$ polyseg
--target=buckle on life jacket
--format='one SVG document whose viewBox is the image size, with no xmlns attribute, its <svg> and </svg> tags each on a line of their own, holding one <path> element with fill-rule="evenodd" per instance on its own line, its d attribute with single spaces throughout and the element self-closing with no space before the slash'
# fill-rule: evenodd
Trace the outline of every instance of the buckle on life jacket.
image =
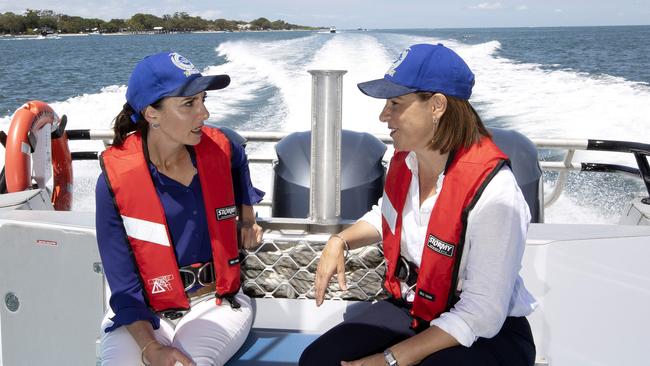
<svg viewBox="0 0 650 366">
<path fill-rule="evenodd" d="M 232 294 L 229 294 L 221 295 L 215 292 L 215 301 L 217 305 L 221 305 L 223 301 L 223 299 L 227 300 L 229 302 L 232 309 L 239 309 L 242 305 L 237 301 L 235 297 L 236 293 Z"/>
<path fill-rule="evenodd" d="M 212 262 L 199 263 L 195 263 L 187 266 L 180 267 L 179 270 L 184 289 L 187 292 L 193 289 L 197 284 L 203 287 L 214 284 L 215 280 L 214 266 Z"/>
<path fill-rule="evenodd" d="M 400 256 L 397 262 L 395 274 L 398 280 L 405 283 L 410 287 L 414 286 L 417 282 L 418 274 L 418 267 L 413 263 L 407 260 L 402 256 Z"/>
<path fill-rule="evenodd" d="M 171 311 L 166 311 L 161 314 L 166 318 L 171 320 L 175 320 L 182 317 L 184 314 L 184 312 L 176 310 L 169 310 Z"/>
</svg>

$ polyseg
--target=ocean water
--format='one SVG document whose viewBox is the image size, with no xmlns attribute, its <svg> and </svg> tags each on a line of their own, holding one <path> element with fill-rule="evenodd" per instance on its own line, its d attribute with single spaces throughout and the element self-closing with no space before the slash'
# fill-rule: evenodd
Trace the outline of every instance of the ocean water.
<svg viewBox="0 0 650 366">
<path fill-rule="evenodd" d="M 593 27 L 344 31 L 333 34 L 309 32 L 212 33 L 165 35 L 91 36 L 32 39 L 0 38 L 0 129 L 7 131 L 13 111 L 26 101 L 36 99 L 48 102 L 57 112 L 68 116 L 68 128 L 108 128 L 124 101 L 125 86 L 134 64 L 146 55 L 165 50 L 174 50 L 188 57 L 205 74 L 228 73 L 233 81 L 227 89 L 209 93 L 206 103 L 211 115 L 209 123 L 244 130 L 272 131 L 301 131 L 310 128 L 310 76 L 307 69 L 344 69 L 343 106 L 343 128 L 385 134 L 386 126 L 377 120 L 383 102 L 366 97 L 357 90 L 356 83 L 381 77 L 396 56 L 412 43 L 442 43 L 456 50 L 476 73 L 476 84 L 471 101 L 487 125 L 518 130 L 531 138 L 603 138 L 650 143 L 650 26 L 629 27 Z M 625 202 L 644 191 L 638 180 L 594 173 L 571 173 L 565 194 L 546 213 L 546 222 L 616 222 Z M 97 162 L 75 162 L 75 210 L 94 210 L 94 181 L 99 171 Z M 634 165 L 633 158 L 620 154 L 609 156 L 593 152 L 576 153 L 575 161 L 604 161 Z M 253 171 L 255 185 L 270 192 L 269 173 Z M 72 150 L 102 149 L 101 142 L 73 142 Z M 547 174 L 545 179 L 550 187 L 556 175 Z"/>
</svg>

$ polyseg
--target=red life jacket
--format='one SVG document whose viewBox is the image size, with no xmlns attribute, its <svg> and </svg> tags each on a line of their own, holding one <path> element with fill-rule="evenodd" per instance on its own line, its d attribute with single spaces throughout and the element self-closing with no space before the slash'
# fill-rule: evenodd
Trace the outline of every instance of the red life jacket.
<svg viewBox="0 0 650 366">
<path fill-rule="evenodd" d="M 462 254 L 468 215 L 478 200 L 485 187 L 507 161 L 507 156 L 488 138 L 483 138 L 480 142 L 456 151 L 446 169 L 444 182 L 430 217 L 427 230 L 411 313 L 413 320 L 411 327 L 415 329 L 423 325 L 421 321 L 428 323 L 453 305 L 460 259 Z M 412 176 L 405 159 L 409 152 L 396 152 L 391 161 L 386 180 L 382 208 L 383 249 L 386 260 L 386 272 L 385 287 L 395 299 L 402 299 L 400 283 L 396 276 L 397 265 L 399 260 L 402 225 L 402 216 Z"/>
<path fill-rule="evenodd" d="M 100 160 L 117 208 L 122 218 L 127 236 L 139 273 L 149 306 L 156 312 L 168 310 L 187 310 L 190 305 L 181 279 L 172 241 L 168 229 L 164 210 L 153 183 L 144 150 L 140 133 L 134 133 L 126 138 L 122 146 L 109 148 L 102 153 Z M 236 210 L 232 185 L 229 141 L 223 133 L 215 128 L 203 127 L 201 141 L 195 147 L 197 168 L 202 189 L 216 278 L 216 295 L 218 299 L 236 294 L 240 286 L 240 270 L 235 222 Z"/>
</svg>

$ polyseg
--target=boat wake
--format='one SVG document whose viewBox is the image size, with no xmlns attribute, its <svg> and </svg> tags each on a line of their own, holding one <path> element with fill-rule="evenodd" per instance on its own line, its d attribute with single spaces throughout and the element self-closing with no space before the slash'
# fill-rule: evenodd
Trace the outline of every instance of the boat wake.
<svg viewBox="0 0 650 366">
<path fill-rule="evenodd" d="M 474 70 L 477 82 L 471 100 L 488 126 L 514 129 L 532 138 L 604 138 L 616 140 L 636 140 L 647 135 L 650 92 L 650 85 L 607 75 L 595 75 L 548 65 L 520 62 L 501 56 L 502 44 L 496 41 L 470 45 L 454 39 L 441 39 L 392 33 L 365 33 L 350 32 L 338 34 L 334 37 L 313 33 L 295 39 L 271 41 L 252 39 L 224 42 L 215 46 L 215 59 L 226 59 L 225 63 L 209 66 L 203 72 L 207 74 L 228 73 L 232 78 L 231 87 L 210 94 L 205 104 L 211 113 L 210 124 L 224 125 L 239 130 L 266 131 L 304 131 L 311 127 L 311 77 L 306 71 L 313 69 L 343 69 L 348 71 L 343 80 L 343 129 L 385 134 L 386 126 L 377 119 L 384 102 L 364 96 L 357 90 L 356 83 L 380 77 L 392 61 L 391 56 L 411 44 L 420 42 L 443 43 L 455 49 Z M 106 86 L 100 93 L 83 95 L 58 102 L 48 101 L 58 113 L 68 115 L 68 128 L 110 128 L 112 119 L 124 102 L 125 86 Z M 568 190 L 563 200 L 546 212 L 546 221 L 560 222 L 580 211 L 586 222 L 598 217 L 607 221 L 612 208 L 599 209 L 592 205 L 595 192 L 584 189 L 586 179 L 581 179 L 581 174 L 570 174 Z M 75 210 L 94 210 L 94 181 L 99 169 L 95 162 L 75 162 Z M 641 185 L 626 181 L 615 187 L 609 184 L 599 185 L 601 203 L 614 197 L 617 203 L 641 190 Z M 253 171 L 255 184 L 270 192 L 270 172 Z M 601 155 L 597 152 L 579 152 L 573 161 L 601 161 Z M 102 148 L 98 142 L 75 142 L 74 151 Z M 633 161 L 627 156 L 606 158 L 606 162 L 632 165 Z M 251 147 L 250 153 L 273 154 L 272 147 Z M 7 131 L 11 116 L 0 117 L 0 129 Z M 547 175 L 546 182 L 553 182 L 553 175 Z M 621 204 L 614 208 L 615 212 L 622 209 Z"/>
</svg>

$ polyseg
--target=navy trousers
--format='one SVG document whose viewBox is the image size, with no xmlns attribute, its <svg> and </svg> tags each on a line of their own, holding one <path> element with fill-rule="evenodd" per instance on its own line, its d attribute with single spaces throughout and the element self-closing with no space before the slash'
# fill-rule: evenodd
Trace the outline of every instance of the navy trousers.
<svg viewBox="0 0 650 366">
<path fill-rule="evenodd" d="M 351 361 L 376 353 L 381 353 L 387 348 L 416 334 L 409 328 L 410 318 L 406 308 L 395 305 L 388 301 L 380 301 L 370 306 L 365 312 L 334 327 L 320 337 L 307 347 L 301 356 L 299 364 L 303 366 L 339 366 L 341 361 Z M 535 347 L 529 323 L 525 317 L 508 317 L 499 333 L 491 338 L 480 338 L 469 347 L 457 346 L 439 351 L 425 358 L 419 365 L 428 366 L 533 366 L 535 359 Z"/>
</svg>

